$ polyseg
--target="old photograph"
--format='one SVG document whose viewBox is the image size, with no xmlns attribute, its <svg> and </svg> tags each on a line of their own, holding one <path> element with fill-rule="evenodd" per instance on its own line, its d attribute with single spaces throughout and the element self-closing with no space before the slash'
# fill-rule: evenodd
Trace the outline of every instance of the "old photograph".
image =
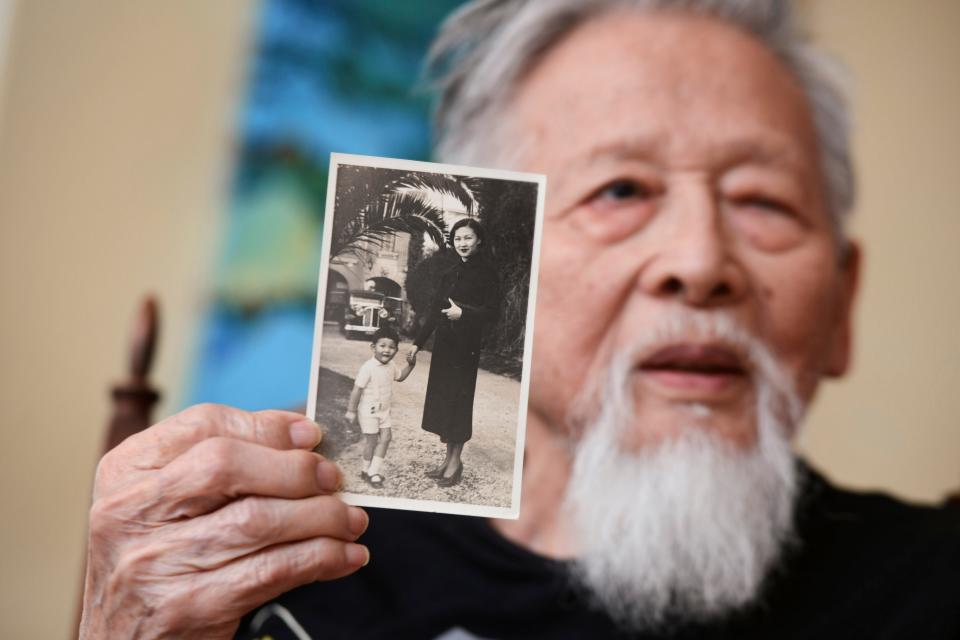
<svg viewBox="0 0 960 640">
<path fill-rule="evenodd" d="M 344 474 L 343 497 L 352 504 L 514 519 L 519 514 L 520 485 L 545 177 L 537 175 L 372 157 L 331 154 L 310 388 L 306 412 L 326 430 L 319 452 L 338 463 Z"/>
</svg>

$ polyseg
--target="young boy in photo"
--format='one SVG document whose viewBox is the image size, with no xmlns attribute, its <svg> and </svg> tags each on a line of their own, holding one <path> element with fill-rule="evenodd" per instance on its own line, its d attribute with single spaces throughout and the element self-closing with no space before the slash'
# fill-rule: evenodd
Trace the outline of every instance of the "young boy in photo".
<svg viewBox="0 0 960 640">
<path fill-rule="evenodd" d="M 380 328 L 373 334 L 371 348 L 374 355 L 359 368 L 345 415 L 346 419 L 351 422 L 356 418 L 364 436 L 363 469 L 360 476 L 373 486 L 381 485 L 384 479 L 381 470 L 387 449 L 392 438 L 391 407 L 392 384 L 394 380 L 401 382 L 407 378 L 416 363 L 415 355 L 408 355 L 406 364 L 401 370 L 392 361 L 399 348 L 399 336 L 394 329 Z"/>
</svg>

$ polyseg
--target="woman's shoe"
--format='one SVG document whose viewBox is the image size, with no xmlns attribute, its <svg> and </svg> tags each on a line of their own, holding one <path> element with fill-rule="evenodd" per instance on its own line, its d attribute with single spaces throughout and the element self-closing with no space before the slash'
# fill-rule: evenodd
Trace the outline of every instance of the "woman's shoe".
<svg viewBox="0 0 960 640">
<path fill-rule="evenodd" d="M 445 466 L 441 465 L 440 467 L 428 470 L 424 473 L 425 477 L 436 480 L 441 478 L 445 470 Z"/>
<path fill-rule="evenodd" d="M 437 482 L 438 486 L 443 487 L 450 487 L 459 483 L 462 480 L 463 464 L 462 461 L 457 470 L 450 476 L 441 476 Z"/>
</svg>

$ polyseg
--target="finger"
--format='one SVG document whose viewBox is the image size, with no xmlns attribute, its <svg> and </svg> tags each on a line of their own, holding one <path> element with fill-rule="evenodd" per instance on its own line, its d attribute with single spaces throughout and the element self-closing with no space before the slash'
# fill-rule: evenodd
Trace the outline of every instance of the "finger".
<svg viewBox="0 0 960 640">
<path fill-rule="evenodd" d="M 200 574 L 198 587 L 187 605 L 201 620 L 217 616 L 229 621 L 237 619 L 254 608 L 298 586 L 320 580 L 331 580 L 351 574 L 369 561 L 369 552 L 363 545 L 326 538 L 317 538 L 309 540 L 278 545 L 239 559 L 217 570 Z"/>
<path fill-rule="evenodd" d="M 149 495 L 156 495 L 159 499 L 155 507 L 148 511 L 152 521 L 166 521 L 208 513 L 239 496 L 255 495 L 293 499 L 335 492 L 341 484 L 341 475 L 337 465 L 312 452 L 301 450 L 280 450 L 250 442 L 221 437 L 201 441 L 179 456 L 148 481 L 154 483 L 154 491 L 147 490 Z"/>
<path fill-rule="evenodd" d="M 212 512 L 238 497 L 252 495 L 295 499 L 336 491 L 340 487 L 342 476 L 337 466 L 316 453 L 299 450 L 282 451 L 228 438 L 212 438 L 199 443 L 158 472 L 143 474 L 96 496 L 96 504 L 115 519 L 151 524 L 167 523 Z"/>
<path fill-rule="evenodd" d="M 198 442 L 206 439 L 220 436 L 256 443 L 277 449 L 310 449 L 318 444 L 322 436 L 319 426 L 300 414 L 284 411 L 269 411 L 249 412 L 222 405 L 206 404 L 191 407 L 127 439 L 107 456 L 127 459 L 134 468 L 160 468 Z"/>
<path fill-rule="evenodd" d="M 355 541 L 365 530 L 368 522 L 367 514 L 358 507 L 348 506 L 335 496 L 318 496 L 299 500 L 288 500 L 258 497 L 251 497 L 229 503 L 221 509 L 208 515 L 192 519 L 177 527 L 173 536 L 167 542 L 170 547 L 180 549 L 178 557 L 193 570 L 211 570 L 219 568 L 239 558 L 278 544 L 323 537 L 349 542 Z"/>
</svg>

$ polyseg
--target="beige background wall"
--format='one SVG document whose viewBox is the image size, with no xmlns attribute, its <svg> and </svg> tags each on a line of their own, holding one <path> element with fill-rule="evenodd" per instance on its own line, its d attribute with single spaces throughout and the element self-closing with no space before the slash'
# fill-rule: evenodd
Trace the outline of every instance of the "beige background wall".
<svg viewBox="0 0 960 640">
<path fill-rule="evenodd" d="M 225 176 L 229 173 L 229 133 L 255 9 L 250 1 L 160 2 L 19 0 L 16 5 L 0 96 L 0 318 L 0 445 L 3 526 L 0 535 L 0 631 L 4 637 L 47 638 L 67 637 L 77 585 L 88 491 L 107 408 L 105 389 L 122 371 L 128 324 L 142 291 L 156 291 L 163 301 L 165 329 L 156 378 L 172 397 L 162 410 L 176 407 L 217 241 Z M 867 244 L 867 269 L 858 326 L 859 338 L 854 375 L 824 390 L 803 440 L 813 459 L 837 479 L 853 485 L 882 487 L 912 498 L 935 499 L 960 485 L 960 392 L 960 297 L 953 279 L 960 271 L 960 124 L 959 41 L 960 5 L 950 0 L 915 1 L 808 0 L 805 4 L 820 40 L 846 61 L 857 79 L 857 152 L 863 195 L 855 229 Z"/>
<path fill-rule="evenodd" d="M 948 490 L 960 490 L 960 244 L 960 38 L 960 4 L 954 0 L 899 1 L 820 0 L 810 3 L 814 32 L 826 48 L 844 61 L 854 77 L 855 151 L 860 180 L 860 196 L 853 229 L 865 247 L 866 266 L 857 320 L 857 340 L 853 372 L 846 380 L 827 385 L 813 412 L 804 441 L 814 460 L 837 480 L 852 486 L 887 488 L 912 499 L 938 499 Z"/>
<path fill-rule="evenodd" d="M 107 413 L 107 387 L 123 373 L 128 329 L 141 294 L 156 291 L 163 303 L 164 328 L 156 378 L 174 407 L 202 308 L 206 276 L 211 270 L 225 178 L 229 175 L 230 134 L 236 91 L 244 82 L 247 33 L 254 19 L 252 3 L 233 0 L 179 0 L 171 2 L 19 0 L 16 7 L 0 128 L 0 319 L 0 390 L 2 530 L 0 543 L 0 636 L 12 638 L 67 638 L 79 582 L 88 491 Z"/>
</svg>

